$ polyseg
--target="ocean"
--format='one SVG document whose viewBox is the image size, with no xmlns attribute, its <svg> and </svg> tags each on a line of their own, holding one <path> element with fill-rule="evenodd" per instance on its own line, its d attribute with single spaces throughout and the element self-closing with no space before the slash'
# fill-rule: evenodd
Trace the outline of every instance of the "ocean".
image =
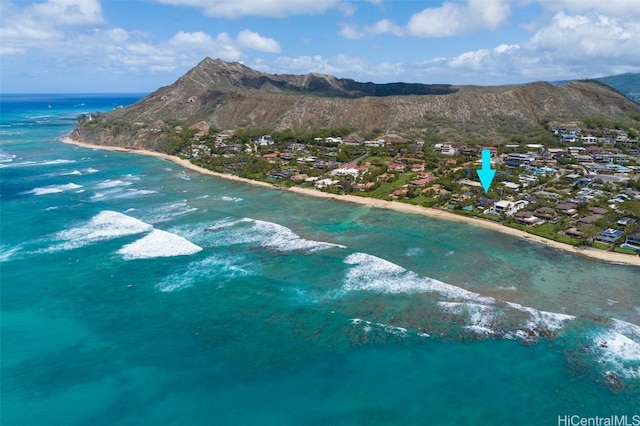
<svg viewBox="0 0 640 426">
<path fill-rule="evenodd" d="M 141 95 L 2 95 L 0 133 L 1 424 L 8 425 L 564 425 L 600 417 L 640 425 L 640 268 L 596 261 L 467 224 L 310 197 L 202 175 L 158 158 L 86 148 L 62 143 L 58 139 L 72 130 L 77 114 L 108 110 L 135 102 Z"/>
</svg>

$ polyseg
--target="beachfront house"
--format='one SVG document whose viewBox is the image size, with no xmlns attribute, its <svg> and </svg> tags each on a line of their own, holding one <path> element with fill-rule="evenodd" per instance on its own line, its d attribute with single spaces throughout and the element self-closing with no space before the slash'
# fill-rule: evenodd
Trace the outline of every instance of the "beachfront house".
<svg viewBox="0 0 640 426">
<path fill-rule="evenodd" d="M 538 223 L 540 220 L 540 218 L 536 217 L 532 212 L 528 211 L 520 211 L 514 214 L 514 218 L 517 222 L 522 223 L 528 225 L 532 225 Z"/>
<path fill-rule="evenodd" d="M 529 203 L 525 200 L 512 201 L 508 200 L 500 200 L 496 201 L 488 212 L 490 214 L 511 216 L 523 208 Z"/>
<path fill-rule="evenodd" d="M 624 231 L 608 228 L 601 231 L 595 238 L 595 240 L 606 243 L 615 243 L 622 235 Z"/>
<path fill-rule="evenodd" d="M 631 246 L 632 246 L 637 249 L 640 250 L 640 231 L 636 231 L 627 235 L 625 242 L 626 245 Z"/>
</svg>

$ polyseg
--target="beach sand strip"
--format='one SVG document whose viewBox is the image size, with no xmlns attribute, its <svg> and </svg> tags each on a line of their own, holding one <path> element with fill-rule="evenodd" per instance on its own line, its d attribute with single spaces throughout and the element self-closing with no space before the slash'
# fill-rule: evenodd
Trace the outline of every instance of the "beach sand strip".
<svg viewBox="0 0 640 426">
<path fill-rule="evenodd" d="M 309 188 L 295 187 L 284 188 L 272 184 L 239 177 L 234 175 L 216 172 L 194 164 L 187 160 L 174 156 L 149 150 L 101 145 L 96 145 L 72 139 L 68 136 L 61 138 L 63 142 L 87 148 L 121 152 L 133 153 L 161 158 L 202 174 L 262 187 L 288 191 L 298 194 L 320 198 L 330 199 L 378 208 L 448 220 L 467 223 L 509 235 L 545 245 L 552 248 L 608 262 L 640 266 L 640 256 L 600 250 L 590 247 L 578 247 L 537 236 L 524 231 L 508 227 L 495 222 L 479 218 L 463 216 L 444 210 L 408 204 L 403 202 L 382 200 L 374 198 L 349 195 L 332 194 Z"/>
</svg>

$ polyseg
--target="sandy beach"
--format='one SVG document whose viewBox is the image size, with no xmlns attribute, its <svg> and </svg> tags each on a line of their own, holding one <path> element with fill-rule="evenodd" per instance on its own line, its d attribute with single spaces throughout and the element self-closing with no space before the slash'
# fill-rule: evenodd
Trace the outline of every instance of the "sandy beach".
<svg viewBox="0 0 640 426">
<path fill-rule="evenodd" d="M 577 247 L 551 240 L 531 234 L 490 221 L 478 218 L 457 215 L 451 212 L 394 201 L 387 201 L 373 198 L 350 195 L 343 195 L 331 194 L 310 188 L 297 187 L 283 188 L 264 182 L 255 181 L 228 174 L 215 172 L 193 164 L 189 161 L 178 157 L 153 151 L 91 144 L 64 137 L 63 142 L 87 148 L 132 153 L 161 158 L 175 163 L 185 168 L 204 174 L 257 186 L 278 189 L 284 189 L 294 193 L 313 197 L 330 199 L 413 214 L 467 223 L 485 228 L 545 245 L 552 248 L 608 262 L 640 266 L 640 256 L 629 255 L 620 253 L 605 251 L 589 247 Z"/>
</svg>

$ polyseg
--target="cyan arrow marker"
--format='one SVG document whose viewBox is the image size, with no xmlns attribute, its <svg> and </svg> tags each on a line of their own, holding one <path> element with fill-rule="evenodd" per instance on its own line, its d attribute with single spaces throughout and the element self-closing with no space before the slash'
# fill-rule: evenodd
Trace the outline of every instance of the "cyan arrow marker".
<svg viewBox="0 0 640 426">
<path fill-rule="evenodd" d="M 487 149 L 483 149 L 481 153 L 482 155 L 482 168 L 477 170 L 477 173 L 479 177 L 485 193 L 489 190 L 490 186 L 495 175 L 496 171 L 490 168 L 490 163 L 491 151 Z"/>
</svg>

